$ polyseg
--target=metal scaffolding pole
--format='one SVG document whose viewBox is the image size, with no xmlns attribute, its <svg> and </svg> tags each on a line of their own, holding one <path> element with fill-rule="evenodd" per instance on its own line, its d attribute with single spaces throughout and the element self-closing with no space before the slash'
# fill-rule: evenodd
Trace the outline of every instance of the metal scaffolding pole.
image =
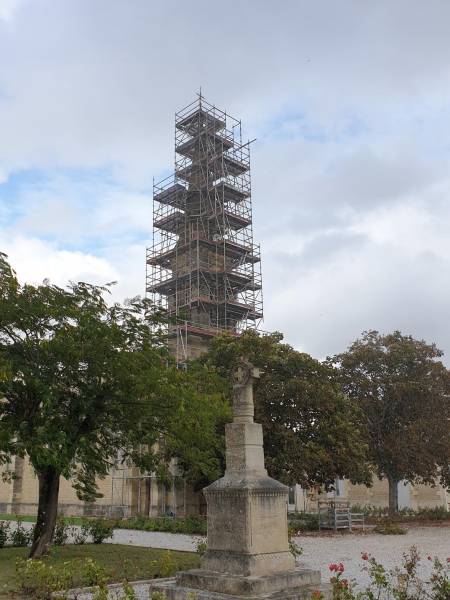
<svg viewBox="0 0 450 600">
<path fill-rule="evenodd" d="M 263 316 L 260 250 L 253 240 L 250 164 L 250 142 L 243 143 L 241 122 L 206 101 L 200 92 L 197 99 L 175 114 L 175 169 L 172 175 L 153 185 L 153 246 L 147 250 L 146 292 L 155 303 L 164 307 L 174 322 L 167 327 L 168 343 L 179 364 L 204 352 L 211 338 L 224 330 L 235 336 L 247 328 L 259 329 Z"/>
</svg>

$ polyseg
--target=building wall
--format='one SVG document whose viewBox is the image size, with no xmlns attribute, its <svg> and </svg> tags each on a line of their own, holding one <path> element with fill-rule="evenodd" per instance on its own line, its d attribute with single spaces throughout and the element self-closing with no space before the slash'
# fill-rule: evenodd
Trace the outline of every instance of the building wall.
<svg viewBox="0 0 450 600">
<path fill-rule="evenodd" d="M 59 514 L 71 516 L 102 516 L 125 517 L 138 515 L 155 516 L 170 514 L 181 516 L 192 514 L 201 514 L 204 510 L 203 494 L 193 491 L 179 475 L 174 478 L 173 484 L 166 487 L 153 476 L 142 476 L 136 467 L 124 470 L 114 470 L 103 479 L 97 479 L 98 490 L 103 496 L 94 502 L 84 502 L 77 497 L 70 481 L 61 477 L 59 499 Z M 0 483 L 0 513 L 30 515 L 37 513 L 38 499 L 38 480 L 28 460 L 14 457 L 10 467 L 15 473 L 16 477 L 9 483 Z"/>
<path fill-rule="evenodd" d="M 422 508 L 431 508 L 442 506 L 449 508 L 448 503 L 450 498 L 443 487 L 438 484 L 434 487 L 427 485 L 417 485 L 405 484 L 401 482 L 399 485 L 399 508 L 410 508 L 414 510 Z M 351 505 L 356 505 L 363 506 L 368 505 L 381 508 L 388 508 L 388 484 L 387 480 L 382 480 L 374 479 L 373 486 L 369 487 L 362 485 L 354 485 L 347 481 L 342 482 L 340 499 L 350 502 Z"/>
</svg>

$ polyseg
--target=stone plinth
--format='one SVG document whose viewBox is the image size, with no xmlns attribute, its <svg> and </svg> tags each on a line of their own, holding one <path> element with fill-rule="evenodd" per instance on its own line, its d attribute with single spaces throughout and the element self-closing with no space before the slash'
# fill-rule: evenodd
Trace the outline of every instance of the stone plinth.
<svg viewBox="0 0 450 600">
<path fill-rule="evenodd" d="M 320 571 L 295 569 L 295 560 L 289 550 L 287 518 L 288 487 L 268 476 L 264 463 L 262 426 L 253 422 L 253 380 L 259 373 L 244 361 L 235 373 L 233 413 L 234 421 L 226 426 L 226 471 L 223 477 L 204 489 L 208 510 L 208 526 L 207 549 L 199 569 L 179 573 L 175 579 L 156 582 L 151 588 L 164 593 L 169 600 L 230 600 L 237 598 L 249 600 L 281 599 L 303 600 L 311 597 L 312 591 L 321 590 L 326 599 L 329 595 L 327 589 L 320 585 Z"/>
<path fill-rule="evenodd" d="M 287 528 L 287 487 L 268 476 L 264 466 L 262 430 L 261 425 L 253 423 L 231 423 L 226 427 L 227 467 L 225 476 L 207 487 L 204 491 L 208 506 L 208 538 L 207 551 L 201 565 L 205 570 L 247 576 L 267 575 L 293 569 L 296 561 L 289 551 Z"/>
</svg>

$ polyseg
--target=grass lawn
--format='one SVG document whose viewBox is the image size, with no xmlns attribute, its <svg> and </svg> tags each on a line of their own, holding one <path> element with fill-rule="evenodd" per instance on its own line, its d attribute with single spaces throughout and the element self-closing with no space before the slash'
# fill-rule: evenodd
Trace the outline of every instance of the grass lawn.
<svg viewBox="0 0 450 600">
<path fill-rule="evenodd" d="M 89 544 L 85 545 L 70 545 L 59 547 L 53 547 L 50 554 L 44 560 L 56 567 L 68 561 L 74 561 L 75 585 L 80 586 L 85 584 L 77 564 L 87 558 L 91 558 L 105 569 L 109 582 L 120 582 L 125 579 L 132 580 L 152 578 L 159 575 L 159 560 L 168 551 L 159 549 L 131 546 L 107 544 L 98 545 Z M 13 599 L 17 584 L 15 569 L 15 563 L 18 558 L 27 558 L 29 548 L 1 548 L 0 553 L 0 600 Z M 200 558 L 197 553 L 171 551 L 171 555 L 176 566 L 175 571 L 198 567 Z"/>
<path fill-rule="evenodd" d="M 32 522 L 32 523 L 36 522 L 36 517 L 34 516 L 21 516 L 10 514 L 0 514 L 0 521 L 16 521 L 19 517 L 21 521 L 28 522 Z"/>
<path fill-rule="evenodd" d="M 0 514 L 0 521 L 17 521 L 18 519 L 24 522 L 36 523 L 36 516 L 32 515 L 24 515 L 4 514 Z M 67 521 L 74 525 L 82 525 L 87 519 L 83 517 L 64 517 Z"/>
</svg>

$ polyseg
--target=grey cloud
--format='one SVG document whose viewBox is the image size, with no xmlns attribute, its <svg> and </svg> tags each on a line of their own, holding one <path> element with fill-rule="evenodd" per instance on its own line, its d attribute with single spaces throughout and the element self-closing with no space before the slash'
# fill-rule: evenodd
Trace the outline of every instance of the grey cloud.
<svg viewBox="0 0 450 600">
<path fill-rule="evenodd" d="M 173 111 L 192 100 L 200 84 L 208 99 L 243 119 L 244 134 L 258 138 L 252 155 L 256 239 L 262 243 L 267 329 L 284 329 L 288 341 L 320 357 L 341 350 L 365 328 L 400 329 L 439 343 L 450 354 L 449 303 L 450 206 L 449 149 L 450 43 L 450 3 L 439 0 L 362 1 L 250 0 L 232 0 L 225 6 L 215 0 L 120 1 L 116 0 L 22 0 L 0 24 L 0 68 L 0 175 L 26 168 L 55 170 L 59 167 L 104 168 L 110 175 L 109 185 L 61 183 L 28 190 L 21 216 L 8 235 L 51 237 L 57 251 L 69 244 L 95 243 L 100 262 L 88 263 L 106 277 L 115 272 L 122 281 L 115 294 L 142 294 L 144 282 L 144 238 L 150 238 L 150 180 L 173 165 Z M 85 257 L 76 255 L 66 270 L 79 273 Z M 54 273 L 66 275 L 60 254 Z M 92 197 L 95 210 L 85 211 L 85 197 Z M 9 244 L 21 261 L 20 242 Z M 51 268 L 51 247 L 41 251 Z"/>
</svg>

